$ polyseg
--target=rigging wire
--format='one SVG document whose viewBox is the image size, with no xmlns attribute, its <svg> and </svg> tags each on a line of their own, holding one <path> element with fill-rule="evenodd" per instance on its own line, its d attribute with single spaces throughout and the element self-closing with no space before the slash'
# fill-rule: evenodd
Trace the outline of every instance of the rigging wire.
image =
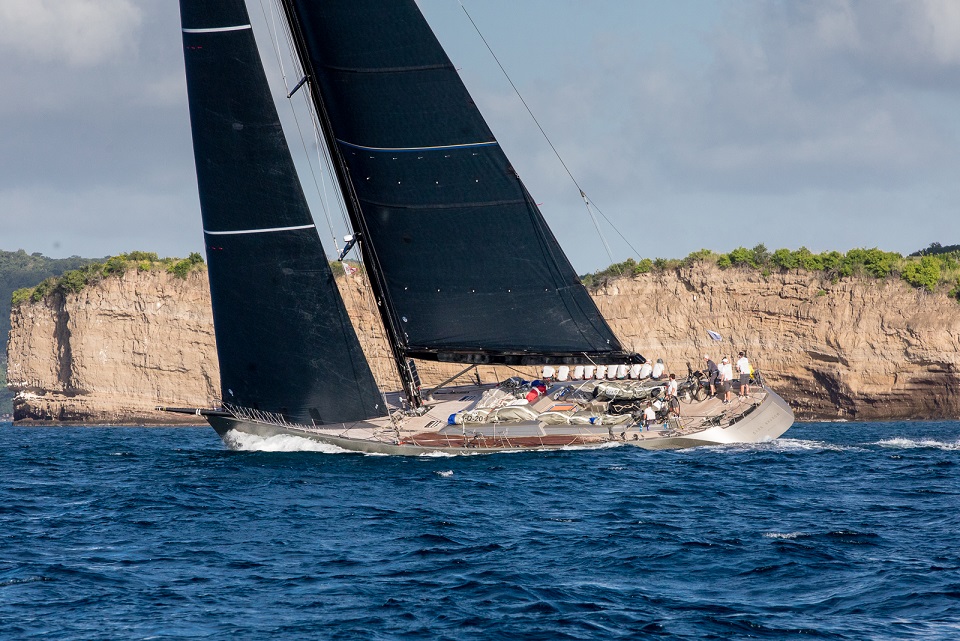
<svg viewBox="0 0 960 641">
<path fill-rule="evenodd" d="M 296 54 L 291 29 L 277 29 L 276 18 L 276 0 L 271 3 L 271 17 L 267 18 L 264 0 L 260 0 L 261 11 L 268 26 L 271 41 L 287 94 L 288 102 L 308 164 L 314 185 L 321 198 L 321 204 L 335 248 L 339 255 L 340 247 L 330 214 L 325 180 L 319 181 L 323 185 L 322 193 L 299 120 L 296 110 L 293 106 L 290 88 L 283 62 L 279 42 L 279 35 L 282 31 L 294 69 L 300 73 L 302 78 L 306 77 L 305 71 Z M 322 143 L 318 116 L 308 92 L 303 92 L 303 99 L 311 119 L 315 143 L 318 150 L 318 163 L 325 171 L 324 175 L 335 182 L 332 159 L 326 145 Z M 359 287 L 361 303 L 357 304 L 350 284 L 346 282 L 346 287 L 339 287 L 342 297 L 349 300 L 356 309 L 366 308 L 367 313 L 376 315 L 373 298 L 369 285 Z M 378 391 L 388 416 L 395 427 L 400 429 L 383 387 L 383 383 L 389 376 L 384 374 L 381 358 L 368 359 L 368 365 L 372 359 L 375 378 L 378 382 Z M 343 200 L 336 197 L 345 229 L 353 229 L 349 223 Z M 366 283 L 367 276 L 364 270 L 363 276 Z"/>
<path fill-rule="evenodd" d="M 327 224 L 338 254 L 339 248 L 326 200 L 326 180 L 321 180 L 324 184 L 322 191 L 318 182 L 317 177 L 299 120 L 297 113 L 292 104 L 292 97 L 288 95 L 288 104 L 296 126 L 303 151 L 308 164 L 312 180 L 317 193 L 321 195 L 321 204 Z M 264 0 L 260 0 L 261 11 L 267 24 L 271 42 L 279 66 L 284 87 L 289 95 L 290 88 L 279 45 L 279 32 L 276 23 L 275 3 L 271 2 L 270 18 L 268 18 L 264 4 Z M 295 69 L 297 60 L 293 58 Z"/>
<path fill-rule="evenodd" d="M 593 212 L 591 202 L 540 123 L 501 62 L 484 36 L 461 0 L 458 3 L 493 58 L 548 144 L 556 156 L 578 191 L 585 204 L 589 216 L 603 244 L 611 264 L 615 263 L 612 253 L 605 237 Z M 613 227 L 622 238 L 623 236 L 606 216 L 602 217 Z"/>
<path fill-rule="evenodd" d="M 613 223 L 592 201 L 591 204 L 596 210 L 611 227 L 638 258 L 640 257 L 640 253 L 619 230 Z"/>
</svg>

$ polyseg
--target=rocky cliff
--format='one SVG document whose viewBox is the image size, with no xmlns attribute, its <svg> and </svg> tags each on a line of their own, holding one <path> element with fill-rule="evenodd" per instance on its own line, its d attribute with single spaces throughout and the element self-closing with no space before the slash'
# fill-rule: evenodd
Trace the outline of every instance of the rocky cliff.
<svg viewBox="0 0 960 641">
<path fill-rule="evenodd" d="M 699 368 L 703 353 L 732 355 L 744 348 L 772 386 L 789 401 L 799 419 L 839 419 L 878 420 L 900 418 L 957 418 L 960 408 L 960 304 L 945 294 L 912 288 L 899 279 L 849 278 L 834 280 L 815 272 L 793 271 L 765 276 L 751 269 L 720 269 L 710 264 L 701 264 L 676 271 L 613 281 L 596 293 L 597 304 L 623 341 L 649 356 L 663 356 L 675 372 L 685 372 L 687 363 Z M 715 344 L 705 332 L 715 330 L 725 339 Z"/>
<path fill-rule="evenodd" d="M 661 358 L 682 377 L 689 366 L 700 368 L 704 352 L 716 357 L 746 349 L 769 383 L 791 403 L 799 419 L 859 419 L 960 417 L 960 305 L 945 294 L 914 290 L 899 279 L 848 278 L 836 280 L 801 270 L 763 276 L 754 270 L 720 269 L 708 262 L 675 270 L 610 281 L 594 293 L 598 306 L 626 345 L 652 359 Z M 218 375 L 206 273 L 193 273 L 185 280 L 158 271 L 132 272 L 71 294 L 15 307 L 11 317 L 8 381 L 17 393 L 15 419 L 115 423 L 171 422 L 171 416 L 153 412 L 154 405 L 211 406 L 218 396 Z M 375 373 L 385 387 L 395 387 L 396 380 L 379 325 L 361 278 L 340 278 L 341 289 Z M 458 371 L 460 367 L 423 363 L 420 370 L 426 384 L 436 383 Z M 493 380 L 514 374 L 510 369 L 479 368 L 482 379 Z M 725 339 L 718 343 L 708 338 L 707 329 L 719 332 Z"/>
<path fill-rule="evenodd" d="M 179 422 L 154 411 L 156 404 L 209 406 L 219 393 L 219 380 L 206 271 L 197 271 L 182 280 L 164 271 L 140 272 L 133 270 L 119 277 L 110 277 L 73 295 L 52 294 L 39 302 L 13 306 L 8 344 L 8 384 L 17 394 L 14 400 L 14 420 L 48 420 L 58 422 L 84 422 L 97 424 Z"/>
</svg>

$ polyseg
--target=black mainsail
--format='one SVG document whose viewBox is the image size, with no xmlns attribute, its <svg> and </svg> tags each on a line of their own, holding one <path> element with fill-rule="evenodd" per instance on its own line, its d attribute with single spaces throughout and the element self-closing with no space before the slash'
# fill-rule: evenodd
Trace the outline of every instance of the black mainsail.
<svg viewBox="0 0 960 641">
<path fill-rule="evenodd" d="M 384 404 L 344 306 L 298 180 L 267 83 L 243 0 L 180 0 L 190 112 L 224 403 L 282 415 L 285 419 L 303 424 L 347 423 L 386 415 Z"/>
<path fill-rule="evenodd" d="M 528 363 L 623 362 L 628 356 L 585 290 L 534 202 L 498 144 L 414 0 L 281 0 L 334 163 L 385 325 L 393 338 L 394 354 L 402 370 L 404 357 L 463 362 Z"/>
</svg>

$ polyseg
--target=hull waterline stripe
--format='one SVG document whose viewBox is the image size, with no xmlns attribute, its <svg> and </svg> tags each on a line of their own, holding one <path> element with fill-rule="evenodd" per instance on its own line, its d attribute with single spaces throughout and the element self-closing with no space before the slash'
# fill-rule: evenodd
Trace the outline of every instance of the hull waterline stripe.
<svg viewBox="0 0 960 641">
<path fill-rule="evenodd" d="M 489 142 L 471 143 L 441 146 L 421 147 L 393 148 L 383 148 L 363 146 L 337 139 L 337 142 L 344 146 L 365 151 L 382 152 L 404 152 L 435 151 L 487 147 L 499 145 L 496 141 Z"/>
<path fill-rule="evenodd" d="M 273 228 L 254 229 L 242 230 L 216 231 L 211 231 L 204 229 L 204 233 L 210 235 L 237 235 L 246 234 L 267 233 L 299 230 L 315 228 L 314 224 L 307 225 Z"/>
<path fill-rule="evenodd" d="M 250 24 L 243 25 L 215 28 L 203 28 L 197 29 L 183 28 L 182 33 L 191 33 L 195 34 L 200 33 L 212 33 L 236 31 L 250 29 L 252 28 Z"/>
</svg>

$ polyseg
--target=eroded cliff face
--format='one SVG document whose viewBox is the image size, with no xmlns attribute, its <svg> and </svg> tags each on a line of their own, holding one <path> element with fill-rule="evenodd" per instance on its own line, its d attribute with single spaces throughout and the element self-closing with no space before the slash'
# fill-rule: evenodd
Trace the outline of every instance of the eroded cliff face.
<svg viewBox="0 0 960 641">
<path fill-rule="evenodd" d="M 106 279 L 75 294 L 51 296 L 40 302 L 20 305 L 12 310 L 8 347 L 8 382 L 15 392 L 14 415 L 15 422 L 110 424 L 202 424 L 200 417 L 155 411 L 156 406 L 187 407 L 215 407 L 220 399 L 219 372 L 206 271 L 193 272 L 185 281 L 163 271 L 143 272 L 129 271 L 121 276 Z M 399 389 L 399 381 L 380 322 L 362 275 L 337 280 L 373 372 L 383 389 Z M 424 385 L 436 384 L 459 372 L 464 366 L 422 362 L 420 371 Z M 537 375 L 535 369 L 484 368 L 480 373 L 481 381 L 494 382 L 518 373 L 531 378 Z"/>
<path fill-rule="evenodd" d="M 625 345 L 652 359 L 662 358 L 679 377 L 701 366 L 704 352 L 718 359 L 744 348 L 772 386 L 793 405 L 799 419 L 860 419 L 960 417 L 960 304 L 944 295 L 915 291 L 899 280 L 845 279 L 835 282 L 802 271 L 764 276 L 749 270 L 723 270 L 703 264 L 675 271 L 614 280 L 594 293 L 599 307 Z M 129 273 L 76 293 L 14 308 L 8 351 L 8 379 L 19 394 L 15 402 L 15 420 L 100 423 L 198 422 L 193 418 L 154 412 L 155 405 L 206 407 L 217 404 L 219 380 L 206 274 L 199 271 L 183 281 L 163 272 Z M 375 375 L 385 389 L 396 389 L 397 380 L 381 328 L 362 279 L 356 276 L 338 281 Z M 455 365 L 420 363 L 424 385 L 435 384 L 463 369 Z M 500 380 L 518 372 L 507 368 L 480 367 L 477 372 L 484 381 Z M 707 329 L 719 332 L 725 339 L 718 343 L 708 338 Z M 519 372 L 533 378 L 534 370 Z"/>
<path fill-rule="evenodd" d="M 197 423 L 201 419 L 160 414 L 153 409 L 159 404 L 206 407 L 219 395 L 219 380 L 206 271 L 194 272 L 184 280 L 162 271 L 142 272 L 131 271 L 120 277 L 109 278 L 76 294 L 51 296 L 38 303 L 20 305 L 12 310 L 8 349 L 8 383 L 18 394 L 14 401 L 14 421 L 33 420 L 103 424 L 120 423 Z"/>
<path fill-rule="evenodd" d="M 678 374 L 685 373 L 688 361 L 694 369 L 702 367 L 704 352 L 716 357 L 745 349 L 768 383 L 789 401 L 799 419 L 871 419 L 959 417 L 960 408 L 960 304 L 943 293 L 933 294 L 911 288 L 900 280 L 844 279 L 835 282 L 811 273 L 795 271 L 766 277 L 752 270 L 721 270 L 713 265 L 699 265 L 674 272 L 613 281 L 594 296 L 602 312 L 625 343 L 649 357 L 662 357 Z M 706 330 L 715 330 L 725 338 L 720 344 L 709 339 Z"/>
</svg>

